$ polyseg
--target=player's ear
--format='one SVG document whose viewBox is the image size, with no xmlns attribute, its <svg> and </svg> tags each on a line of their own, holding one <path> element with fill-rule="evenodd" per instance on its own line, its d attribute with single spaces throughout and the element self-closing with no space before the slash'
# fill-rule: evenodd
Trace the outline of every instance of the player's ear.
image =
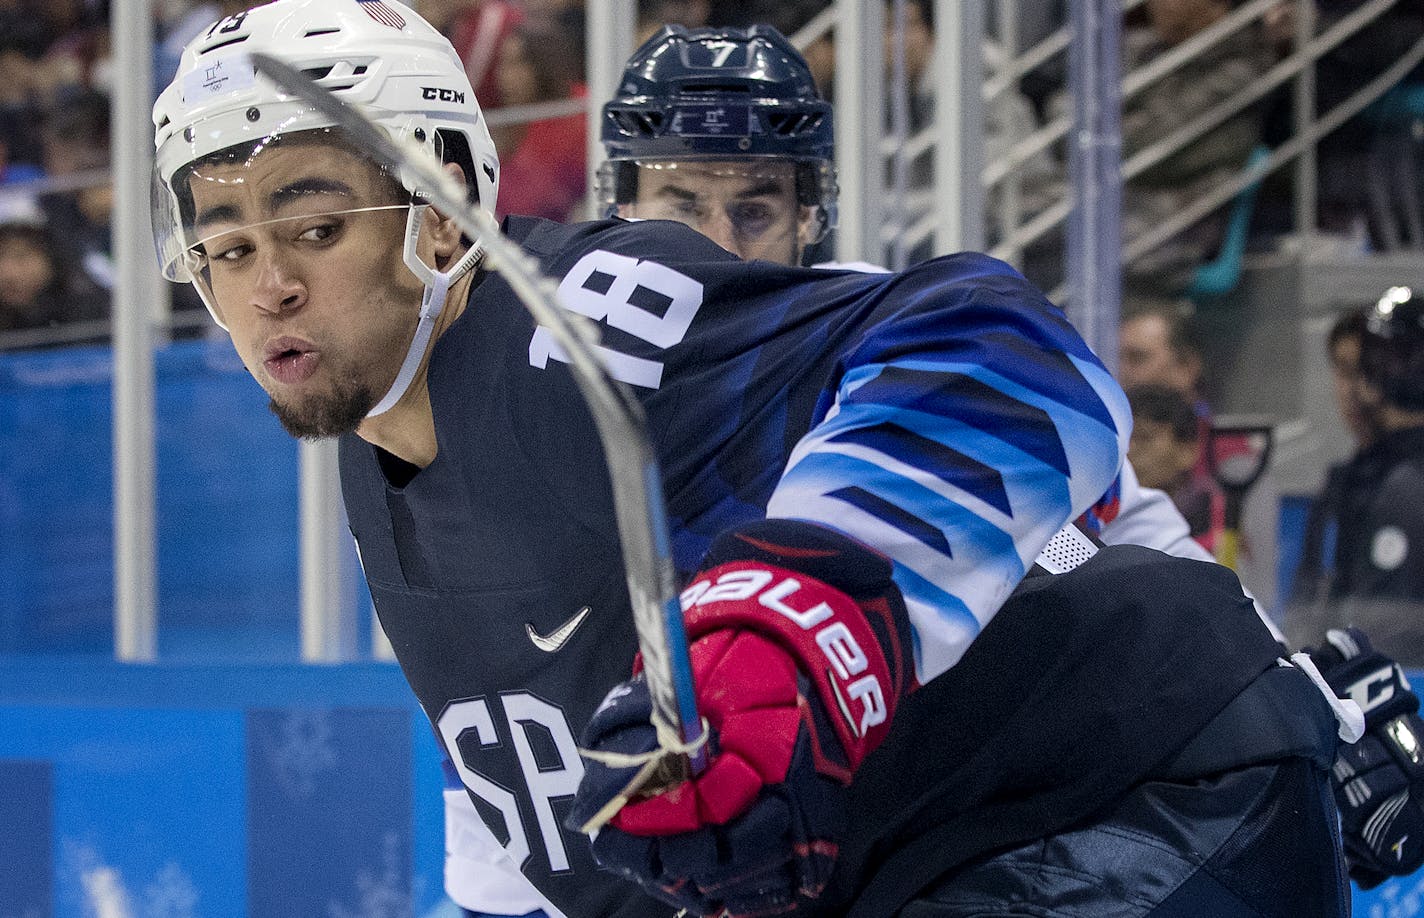
<svg viewBox="0 0 1424 918">
<path fill-rule="evenodd" d="M 446 262 L 457 255 L 461 246 L 462 232 L 456 221 L 433 206 L 426 211 L 422 235 L 430 239 L 433 245 L 437 264 Z M 465 185 L 466 179 L 463 169 L 456 163 L 444 163 L 444 170 Z"/>
<path fill-rule="evenodd" d="M 824 208 L 818 205 L 799 205 L 797 232 L 798 251 L 802 251 L 806 248 L 820 241 L 825 235 L 827 228 L 827 216 Z"/>
</svg>

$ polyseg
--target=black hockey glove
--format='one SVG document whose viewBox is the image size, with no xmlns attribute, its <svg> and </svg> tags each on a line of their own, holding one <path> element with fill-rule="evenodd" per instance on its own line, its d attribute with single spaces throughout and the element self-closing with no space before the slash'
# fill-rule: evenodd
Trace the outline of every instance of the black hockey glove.
<svg viewBox="0 0 1424 918">
<path fill-rule="evenodd" d="M 1356 701 L 1365 714 L 1366 733 L 1355 745 L 1341 745 L 1333 770 L 1333 785 L 1342 820 L 1345 849 L 1351 877 L 1365 890 L 1377 885 L 1389 877 L 1410 874 L 1424 863 L 1424 723 L 1417 714 L 1420 703 L 1398 664 L 1373 649 L 1365 636 L 1357 628 L 1327 631 L 1325 646 L 1310 655 L 1338 696 Z"/>
<path fill-rule="evenodd" d="M 834 533 L 802 522 L 764 521 L 719 540 L 682 598 L 699 708 L 710 725 L 710 763 L 701 774 L 661 794 L 628 802 L 594 837 L 593 852 L 598 862 L 692 915 L 770 916 L 790 913 L 822 893 L 831 876 L 846 823 L 845 789 L 857 767 L 888 731 L 898 698 L 908 689 L 908 623 L 887 560 Z M 636 677 L 611 691 L 584 732 L 584 749 L 635 755 L 656 748 L 646 684 Z M 613 768 L 591 757 L 566 824 L 578 829 L 626 786 L 637 768 Z"/>
</svg>

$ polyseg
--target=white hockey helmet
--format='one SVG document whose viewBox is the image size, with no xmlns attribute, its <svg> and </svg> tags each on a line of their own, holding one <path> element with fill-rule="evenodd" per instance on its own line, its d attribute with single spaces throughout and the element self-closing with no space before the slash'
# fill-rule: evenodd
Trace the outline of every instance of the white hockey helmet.
<svg viewBox="0 0 1424 918">
<path fill-rule="evenodd" d="M 445 37 L 409 8 L 393 0 L 278 0 L 219 20 L 185 47 L 173 82 L 161 93 L 153 109 L 156 151 L 152 203 L 155 246 L 164 277 L 177 282 L 192 281 L 218 324 L 227 328 L 210 288 L 207 254 L 196 229 L 191 182 L 206 180 L 202 168 L 213 162 L 251 168 L 265 150 L 290 137 L 346 143 L 328 118 L 256 74 L 247 55 L 261 51 L 287 62 L 369 116 L 397 138 L 414 140 L 443 161 L 460 164 L 480 206 L 493 214 L 498 186 L 498 159 L 490 134 L 459 56 Z M 425 287 L 416 329 L 395 381 L 367 416 L 379 415 L 397 403 L 415 377 L 452 283 L 478 263 L 483 248 L 477 238 L 458 261 L 443 271 L 424 263 L 416 253 L 426 204 L 412 175 L 392 175 L 381 163 L 372 164 L 411 194 L 408 202 L 387 206 L 407 209 L 402 260 Z"/>
<path fill-rule="evenodd" d="M 461 163 L 482 207 L 492 213 L 498 189 L 498 157 L 462 63 L 449 41 L 411 9 L 393 0 L 279 0 L 218 21 L 185 47 L 174 79 L 158 98 L 153 110 L 156 146 L 153 217 L 156 250 L 164 277 L 177 282 L 192 281 L 194 239 L 185 168 L 230 148 L 256 148 L 273 138 L 332 127 L 329 119 L 255 74 L 246 54 L 258 50 L 286 61 L 371 117 L 397 137 L 413 138 L 444 160 Z M 395 177 L 417 198 L 412 210 L 420 207 L 419 188 L 408 176 Z M 423 280 L 422 266 L 410 265 Z"/>
</svg>

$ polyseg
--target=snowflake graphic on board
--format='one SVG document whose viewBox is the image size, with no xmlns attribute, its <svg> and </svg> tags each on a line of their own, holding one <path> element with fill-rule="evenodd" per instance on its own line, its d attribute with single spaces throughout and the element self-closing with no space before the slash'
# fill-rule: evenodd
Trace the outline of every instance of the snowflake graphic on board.
<svg viewBox="0 0 1424 918">
<path fill-rule="evenodd" d="M 1424 878 L 1412 876 L 1391 878 L 1387 883 L 1366 893 L 1355 890 L 1355 914 L 1371 918 L 1419 918 L 1424 915 Z"/>
<path fill-rule="evenodd" d="M 127 916 L 132 914 L 131 899 L 119 870 L 105 861 L 96 841 L 87 836 L 83 838 L 65 837 L 60 842 L 59 881 L 57 885 L 57 904 L 58 914 L 105 917 L 113 915 Z"/>
<path fill-rule="evenodd" d="M 145 887 L 145 897 L 144 918 L 197 918 L 198 891 L 192 880 L 178 864 L 170 861 L 161 868 L 153 881 Z"/>
<path fill-rule="evenodd" d="M 388 832 L 383 836 L 381 865 L 378 874 L 363 868 L 357 875 L 358 904 L 352 909 L 338 902 L 328 904 L 328 915 L 332 918 L 411 918 L 414 914 L 414 898 L 403 875 L 401 854 L 402 840 L 398 833 Z"/>
<path fill-rule="evenodd" d="M 295 710 L 286 713 L 282 718 L 277 737 L 264 736 L 262 745 L 278 784 L 290 797 L 301 798 L 310 796 L 316 789 L 321 774 L 334 768 L 337 762 L 334 744 L 331 712 L 324 710 Z"/>
</svg>

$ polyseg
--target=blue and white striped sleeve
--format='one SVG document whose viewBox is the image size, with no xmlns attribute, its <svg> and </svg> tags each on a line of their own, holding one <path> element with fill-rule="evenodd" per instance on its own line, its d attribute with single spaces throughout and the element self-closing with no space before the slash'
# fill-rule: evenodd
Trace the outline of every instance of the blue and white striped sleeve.
<svg viewBox="0 0 1424 918">
<path fill-rule="evenodd" d="M 768 516 L 808 520 L 839 530 L 890 557 L 906 604 L 913 633 L 917 679 L 923 684 L 955 664 L 1011 592 L 1054 532 L 1088 508 L 1110 487 L 1125 454 L 1131 415 L 1121 389 L 1057 309 L 1005 265 L 982 256 L 956 256 L 929 262 L 889 282 L 875 322 L 844 352 L 822 419 L 798 442 L 768 505 Z"/>
</svg>

